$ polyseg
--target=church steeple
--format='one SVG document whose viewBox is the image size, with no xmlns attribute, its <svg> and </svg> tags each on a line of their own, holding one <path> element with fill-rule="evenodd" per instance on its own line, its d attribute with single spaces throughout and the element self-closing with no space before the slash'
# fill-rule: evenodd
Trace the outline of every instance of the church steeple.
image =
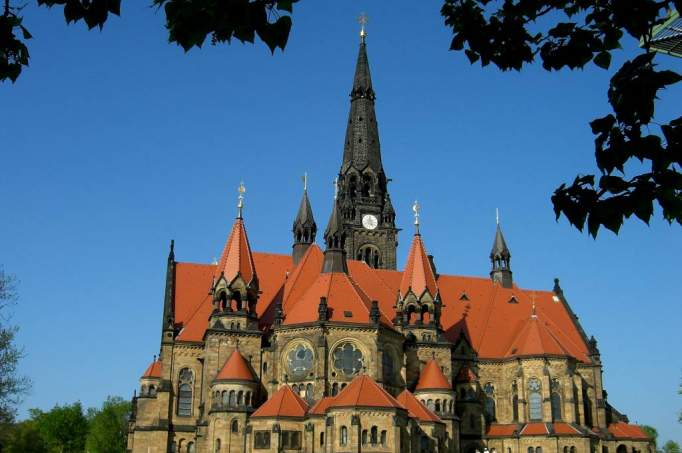
<svg viewBox="0 0 682 453">
<path fill-rule="evenodd" d="M 372 82 L 367 54 L 366 33 L 363 26 L 361 33 L 361 38 L 350 97 L 350 110 L 347 124 L 342 163 L 339 174 L 338 203 L 346 236 L 345 249 L 349 258 L 365 261 L 371 268 L 396 269 L 397 230 L 395 226 L 395 214 L 388 195 L 387 186 L 388 180 L 384 172 L 374 105 L 376 97 Z"/>
<path fill-rule="evenodd" d="M 293 224 L 293 232 L 294 240 L 292 257 L 294 265 L 297 265 L 300 260 L 304 255 L 310 245 L 315 242 L 317 227 L 314 219 L 312 210 L 307 193 L 307 173 L 304 177 L 304 187 L 303 194 L 297 214 Z"/>
<path fill-rule="evenodd" d="M 499 283 L 502 287 L 509 288 L 513 286 L 512 274 L 510 264 L 511 254 L 503 235 L 499 222 L 499 213 L 497 216 L 497 225 L 495 237 L 492 249 L 490 255 L 492 265 L 492 269 L 490 273 L 491 278 L 495 283 Z"/>
</svg>

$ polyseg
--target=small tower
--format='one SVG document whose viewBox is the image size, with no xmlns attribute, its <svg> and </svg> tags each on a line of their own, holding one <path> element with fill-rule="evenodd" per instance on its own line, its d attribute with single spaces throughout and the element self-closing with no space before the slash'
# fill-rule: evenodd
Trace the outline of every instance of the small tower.
<svg viewBox="0 0 682 453">
<path fill-rule="evenodd" d="M 242 215 L 245 187 L 240 183 L 239 192 L 238 213 L 214 274 L 214 282 L 210 291 L 213 299 L 213 310 L 210 324 L 211 328 L 219 330 L 258 330 L 256 310 L 255 308 L 259 292 L 259 286 L 254 263 Z"/>
<path fill-rule="evenodd" d="M 345 245 L 346 241 L 346 234 L 343 228 L 342 217 L 338 204 L 338 200 L 335 194 L 332 210 L 325 232 L 324 236 L 326 248 L 324 254 L 322 273 L 331 273 L 335 272 L 348 273 Z"/>
<path fill-rule="evenodd" d="M 294 239 L 292 257 L 294 266 L 296 266 L 304 255 L 310 245 L 314 243 L 317 229 L 307 192 L 307 173 L 304 176 L 304 190 L 300 205 L 295 219 L 293 225 L 293 237 Z"/>
<path fill-rule="evenodd" d="M 394 323 L 404 330 L 409 330 L 419 342 L 438 342 L 442 332 L 440 322 L 442 304 L 434 270 L 425 249 L 419 230 L 419 204 L 415 201 L 413 208 L 415 219 L 415 232 L 410 250 L 401 281 L 396 308 L 396 317 Z"/>
<path fill-rule="evenodd" d="M 510 264 L 511 254 L 503 236 L 499 221 L 499 212 L 496 217 L 497 225 L 495 237 L 492 249 L 490 255 L 492 265 L 492 269 L 490 275 L 494 283 L 498 283 L 505 288 L 512 288 L 513 284 L 512 275 Z"/>
</svg>

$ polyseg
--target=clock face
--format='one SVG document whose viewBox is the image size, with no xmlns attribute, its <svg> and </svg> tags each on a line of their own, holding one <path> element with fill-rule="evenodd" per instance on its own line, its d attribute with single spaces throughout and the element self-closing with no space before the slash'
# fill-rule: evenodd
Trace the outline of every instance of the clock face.
<svg viewBox="0 0 682 453">
<path fill-rule="evenodd" d="M 362 224 L 366 229 L 373 230 L 378 226 L 378 222 L 377 217 L 371 214 L 367 214 L 363 216 L 362 220 Z"/>
</svg>

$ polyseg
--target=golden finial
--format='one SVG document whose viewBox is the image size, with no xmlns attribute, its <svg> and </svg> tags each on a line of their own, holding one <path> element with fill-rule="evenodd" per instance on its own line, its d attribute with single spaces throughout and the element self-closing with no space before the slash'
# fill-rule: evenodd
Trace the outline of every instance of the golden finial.
<svg viewBox="0 0 682 453">
<path fill-rule="evenodd" d="M 420 206 L 417 200 L 413 203 L 412 209 L 414 214 L 414 219 L 415 217 L 414 223 L 417 235 L 418 233 L 419 235 L 420 215 Z"/>
<path fill-rule="evenodd" d="M 532 304 L 532 311 L 531 318 L 533 319 L 537 319 L 536 308 L 536 298 L 534 290 L 531 294 Z"/>
<path fill-rule="evenodd" d="M 238 189 L 239 194 L 238 197 L 238 218 L 242 218 L 242 214 L 244 205 L 244 194 L 246 191 L 243 181 L 241 181 L 239 186 Z"/>
<path fill-rule="evenodd" d="M 368 17 L 363 11 L 358 18 L 358 23 L 360 24 L 361 28 L 360 32 L 361 42 L 364 43 L 367 35 L 365 28 L 366 25 L 368 21 Z"/>
</svg>

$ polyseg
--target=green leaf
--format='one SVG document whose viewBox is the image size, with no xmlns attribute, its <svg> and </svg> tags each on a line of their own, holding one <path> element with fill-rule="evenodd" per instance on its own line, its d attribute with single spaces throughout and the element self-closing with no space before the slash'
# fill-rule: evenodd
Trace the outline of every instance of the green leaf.
<svg viewBox="0 0 682 453">
<path fill-rule="evenodd" d="M 608 69 L 610 65 L 611 59 L 611 55 L 608 51 L 603 51 L 599 53 L 594 57 L 593 62 L 598 66 L 604 69 Z"/>
</svg>

